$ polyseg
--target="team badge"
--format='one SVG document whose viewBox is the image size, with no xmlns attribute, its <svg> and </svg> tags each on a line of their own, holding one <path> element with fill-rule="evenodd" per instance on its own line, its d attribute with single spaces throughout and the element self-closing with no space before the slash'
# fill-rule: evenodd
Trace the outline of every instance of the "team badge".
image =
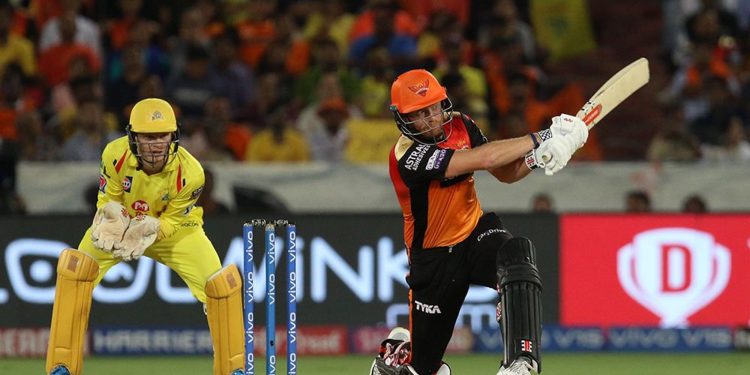
<svg viewBox="0 0 750 375">
<path fill-rule="evenodd" d="M 123 188 L 125 192 L 130 192 L 131 190 L 133 177 L 131 176 L 127 176 L 123 179 L 122 184 Z"/>
<path fill-rule="evenodd" d="M 152 121 L 157 120 L 163 120 L 163 116 L 161 112 L 157 110 L 152 113 L 151 119 Z"/>
<path fill-rule="evenodd" d="M 424 81 L 415 85 L 409 86 L 408 87 L 412 92 L 423 97 L 427 94 L 429 87 L 429 82 L 428 80 L 424 80 Z"/>
</svg>

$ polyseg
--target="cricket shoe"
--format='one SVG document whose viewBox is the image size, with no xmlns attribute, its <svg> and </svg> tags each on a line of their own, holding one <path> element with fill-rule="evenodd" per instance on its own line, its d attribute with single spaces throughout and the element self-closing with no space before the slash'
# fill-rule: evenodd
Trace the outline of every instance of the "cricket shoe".
<svg viewBox="0 0 750 375">
<path fill-rule="evenodd" d="M 70 371 L 63 365 L 60 365 L 56 367 L 50 372 L 50 375 L 71 375 Z"/>
<path fill-rule="evenodd" d="M 528 375 L 537 374 L 536 367 L 532 360 L 524 357 L 520 357 L 515 360 L 507 367 L 501 367 L 496 375 Z"/>
</svg>

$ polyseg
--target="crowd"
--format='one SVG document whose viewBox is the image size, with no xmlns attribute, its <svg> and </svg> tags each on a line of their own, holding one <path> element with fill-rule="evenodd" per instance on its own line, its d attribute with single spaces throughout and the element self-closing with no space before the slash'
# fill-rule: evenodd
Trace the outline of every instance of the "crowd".
<svg viewBox="0 0 750 375">
<path fill-rule="evenodd" d="M 22 205 L 15 191 L 15 167 L 18 161 L 98 161 L 105 143 L 123 135 L 131 106 L 143 97 L 163 97 L 175 106 L 181 123 L 181 145 L 202 161 L 273 162 L 352 162 L 345 148 L 352 143 L 351 126 L 361 120 L 371 120 L 395 132 L 388 106 L 390 85 L 396 74 L 418 66 L 432 71 L 447 88 L 455 108 L 469 112 L 490 139 L 513 137 L 542 129 L 556 113 L 575 113 L 586 98 L 580 82 L 549 74 L 549 52 L 539 44 L 531 23 L 529 2 L 512 0 L 475 1 L 335 0 L 221 0 L 163 1 L 147 4 L 142 0 L 0 0 L 0 211 L 18 211 Z M 665 58 L 674 78 L 659 98 L 665 115 L 645 157 L 650 160 L 750 160 L 747 132 L 750 97 L 750 39 L 747 32 L 749 15 L 739 6 L 728 10 L 718 1 L 663 0 L 664 9 L 677 8 L 665 22 Z M 573 160 L 603 160 L 605 154 L 595 131 Z M 677 9 L 682 3 L 695 3 L 693 9 Z"/>
</svg>

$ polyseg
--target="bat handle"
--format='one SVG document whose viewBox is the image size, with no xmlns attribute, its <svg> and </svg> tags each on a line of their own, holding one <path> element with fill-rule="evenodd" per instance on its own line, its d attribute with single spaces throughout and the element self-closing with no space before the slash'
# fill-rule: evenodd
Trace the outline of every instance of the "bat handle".
<svg viewBox="0 0 750 375">
<path fill-rule="evenodd" d="M 552 160 L 550 159 L 552 158 L 550 154 L 546 152 L 542 154 L 541 158 L 544 163 L 547 163 Z"/>
</svg>

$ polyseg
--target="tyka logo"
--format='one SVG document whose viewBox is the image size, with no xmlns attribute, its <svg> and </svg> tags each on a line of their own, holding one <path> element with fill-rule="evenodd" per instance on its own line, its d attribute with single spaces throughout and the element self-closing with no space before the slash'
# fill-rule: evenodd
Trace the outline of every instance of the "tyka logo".
<svg viewBox="0 0 750 375">
<path fill-rule="evenodd" d="M 624 246 L 618 251 L 617 262 L 617 272 L 620 283 L 628 295 L 649 310 L 660 317 L 662 327 L 680 327 L 689 325 L 687 318 L 713 301 L 726 288 L 731 272 L 731 254 L 726 247 L 716 242 L 711 233 L 685 228 L 660 228 L 639 233 L 635 235 L 632 242 Z"/>
</svg>

